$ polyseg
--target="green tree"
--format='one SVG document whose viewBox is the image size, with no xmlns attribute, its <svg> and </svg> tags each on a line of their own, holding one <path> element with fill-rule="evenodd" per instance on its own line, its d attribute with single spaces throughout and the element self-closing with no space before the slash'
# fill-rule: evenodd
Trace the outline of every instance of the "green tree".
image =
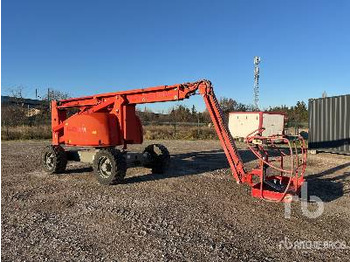
<svg viewBox="0 0 350 262">
<path fill-rule="evenodd" d="M 236 101 L 231 98 L 221 97 L 219 101 L 220 106 L 223 113 L 227 114 L 231 112 L 236 111 L 238 104 Z"/>
</svg>

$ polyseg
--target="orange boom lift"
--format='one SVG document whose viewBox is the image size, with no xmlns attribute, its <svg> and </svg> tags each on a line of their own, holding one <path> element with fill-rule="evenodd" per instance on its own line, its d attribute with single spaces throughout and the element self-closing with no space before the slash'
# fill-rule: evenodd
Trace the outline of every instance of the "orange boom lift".
<svg viewBox="0 0 350 262">
<path fill-rule="evenodd" d="M 68 161 L 80 161 L 93 163 L 94 173 L 100 184 L 114 184 L 122 182 L 128 166 L 133 165 L 141 165 L 152 169 L 152 173 L 162 173 L 166 171 L 170 160 L 170 155 L 165 146 L 158 144 L 147 146 L 141 154 L 126 152 L 127 144 L 143 144 L 143 131 L 141 122 L 135 111 L 136 104 L 184 100 L 195 94 L 200 94 L 203 98 L 235 179 L 239 183 L 245 183 L 252 187 L 252 196 L 273 201 L 291 201 L 293 195 L 298 194 L 303 181 L 303 177 L 306 166 L 306 155 L 305 144 L 301 137 L 288 138 L 284 136 L 263 137 L 264 128 L 257 130 L 246 138 L 247 145 L 258 159 L 259 165 L 248 173 L 245 168 L 236 146 L 228 130 L 210 81 L 202 80 L 197 82 L 162 86 L 119 92 L 109 93 L 57 101 L 52 101 L 51 107 L 52 113 L 52 144 L 45 149 L 42 156 L 42 162 L 45 170 L 49 173 L 59 173 L 64 172 Z M 74 109 L 76 113 L 68 117 L 67 111 Z M 121 150 L 116 149 L 117 146 L 122 146 Z"/>
</svg>

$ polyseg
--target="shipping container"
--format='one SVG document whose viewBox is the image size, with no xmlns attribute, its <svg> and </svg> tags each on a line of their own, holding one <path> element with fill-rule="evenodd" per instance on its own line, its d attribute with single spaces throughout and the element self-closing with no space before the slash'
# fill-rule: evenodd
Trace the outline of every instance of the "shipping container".
<svg viewBox="0 0 350 262">
<path fill-rule="evenodd" d="M 308 108 L 309 110 L 309 124 L 308 147 L 314 152 L 321 151 L 350 154 L 350 94 L 346 95 L 314 99 L 310 99 Z"/>
<path fill-rule="evenodd" d="M 285 116 L 279 113 L 259 112 L 231 112 L 229 115 L 229 130 L 233 138 L 244 138 L 251 133 L 261 128 L 265 128 L 262 136 L 280 135 L 284 134 L 284 128 Z"/>
</svg>

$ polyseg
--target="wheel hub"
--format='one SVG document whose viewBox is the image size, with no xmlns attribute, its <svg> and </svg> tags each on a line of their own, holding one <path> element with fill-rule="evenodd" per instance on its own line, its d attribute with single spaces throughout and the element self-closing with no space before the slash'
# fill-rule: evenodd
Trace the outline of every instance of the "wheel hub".
<svg viewBox="0 0 350 262">
<path fill-rule="evenodd" d="M 46 156 L 46 161 L 45 161 L 47 166 L 50 168 L 52 168 L 54 164 L 54 155 L 52 153 L 48 153 Z"/>
<path fill-rule="evenodd" d="M 100 160 L 99 167 L 101 175 L 101 176 L 106 178 L 110 176 L 111 175 L 112 167 L 111 161 L 106 157 L 104 157 Z"/>
</svg>

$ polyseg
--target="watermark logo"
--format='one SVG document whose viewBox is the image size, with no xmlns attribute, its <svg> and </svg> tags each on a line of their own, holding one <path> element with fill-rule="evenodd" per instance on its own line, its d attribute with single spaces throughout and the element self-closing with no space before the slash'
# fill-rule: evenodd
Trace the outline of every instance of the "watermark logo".
<svg viewBox="0 0 350 262">
<path fill-rule="evenodd" d="M 316 218 L 322 215 L 324 211 L 324 204 L 322 200 L 317 196 L 316 195 L 312 195 L 308 198 L 307 186 L 307 182 L 304 182 L 302 186 L 301 187 L 301 196 L 300 200 L 299 197 L 294 195 L 292 201 L 288 203 L 286 202 L 284 203 L 285 211 L 285 218 L 290 218 L 291 216 L 291 205 L 293 201 L 298 201 L 299 199 L 301 202 L 301 210 L 303 215 L 309 218 Z M 316 203 L 316 209 L 314 205 L 313 204 L 313 209 L 309 210 L 310 201 L 312 203 Z"/>
<path fill-rule="evenodd" d="M 318 250 L 331 249 L 336 250 L 340 250 L 349 249 L 349 247 L 345 241 L 318 241 L 300 240 L 292 241 L 287 237 L 285 237 L 284 240 L 280 241 L 279 245 L 279 249 L 298 250 L 314 250 L 312 249 Z"/>
</svg>

